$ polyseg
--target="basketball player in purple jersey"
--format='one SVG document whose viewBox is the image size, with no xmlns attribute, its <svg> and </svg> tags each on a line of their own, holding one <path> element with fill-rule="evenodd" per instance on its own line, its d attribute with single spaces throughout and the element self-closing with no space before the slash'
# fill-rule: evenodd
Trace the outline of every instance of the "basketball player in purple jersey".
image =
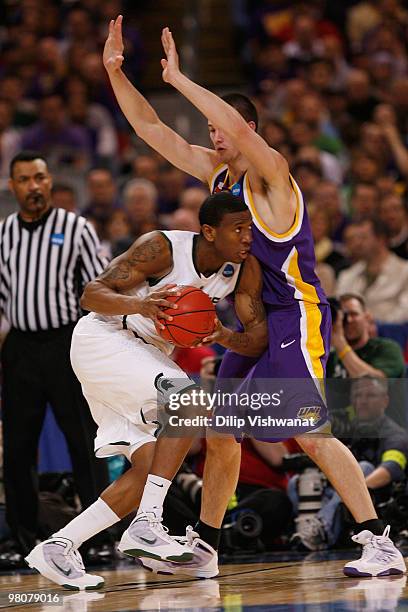
<svg viewBox="0 0 408 612">
<path fill-rule="evenodd" d="M 139 137 L 180 169 L 210 184 L 212 191 L 228 189 L 244 198 L 250 208 L 253 219 L 253 253 L 260 260 L 263 269 L 264 299 L 267 310 L 269 333 L 269 349 L 255 367 L 255 376 L 281 378 L 311 378 L 317 382 L 323 380 L 329 347 L 330 311 L 314 270 L 315 260 L 307 214 L 299 188 L 290 176 L 287 161 L 256 133 L 257 121 L 255 109 L 249 100 L 240 96 L 228 103 L 190 80 L 180 71 L 177 52 L 171 33 L 167 27 L 162 32 L 162 43 L 167 58 L 162 60 L 163 79 L 188 99 L 208 120 L 214 151 L 190 144 L 162 122 L 145 98 L 130 83 L 121 69 L 123 61 L 122 15 L 110 27 L 104 53 L 104 63 L 120 107 Z M 297 437 L 299 444 L 321 469 L 342 498 L 358 524 L 359 534 L 354 538 L 365 547 L 361 559 L 346 564 L 344 570 L 347 575 L 373 576 L 405 572 L 405 563 L 378 519 L 360 467 L 348 449 L 332 436 L 308 435 Z M 208 437 L 201 516 L 198 527 L 199 535 L 215 549 L 226 507 L 236 488 L 240 463 L 240 445 L 231 437 Z M 234 354 L 229 354 L 223 366 L 223 376 L 238 377 L 246 373 L 247 364 Z M 190 564 L 189 575 L 200 575 L 200 567 L 214 566 L 214 559 L 201 558 L 197 549 L 196 569 Z M 169 563 L 153 562 L 152 569 L 174 573 L 181 570 Z M 293 403 L 297 410 L 303 407 L 296 396 Z"/>
</svg>

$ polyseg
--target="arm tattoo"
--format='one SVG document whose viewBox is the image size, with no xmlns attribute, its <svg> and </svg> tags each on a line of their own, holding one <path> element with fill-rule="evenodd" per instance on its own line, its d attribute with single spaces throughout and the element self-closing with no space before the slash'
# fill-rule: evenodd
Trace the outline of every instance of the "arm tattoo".
<svg viewBox="0 0 408 612">
<path fill-rule="evenodd" d="M 109 265 L 105 271 L 99 277 L 103 282 L 129 281 L 131 278 L 132 267 L 154 261 L 159 255 L 163 255 L 163 243 L 161 237 L 157 235 L 139 245 L 134 245 L 129 251 L 127 259 L 119 262 L 113 265 Z"/>
<path fill-rule="evenodd" d="M 101 274 L 99 278 L 103 281 L 108 282 L 121 280 L 124 281 L 128 280 L 130 277 L 130 266 L 128 262 L 122 262 L 112 266 L 108 266 L 105 271 Z"/>
<path fill-rule="evenodd" d="M 157 256 L 163 254 L 163 243 L 162 238 L 158 236 L 154 236 L 149 240 L 145 242 L 140 245 L 132 247 L 130 252 L 129 263 L 131 265 L 137 265 L 141 263 L 145 263 L 153 261 L 157 258 Z"/>
<path fill-rule="evenodd" d="M 251 295 L 250 298 L 249 307 L 252 315 L 250 321 L 247 323 L 257 323 L 265 320 L 265 311 L 262 300 L 259 295 Z"/>
<path fill-rule="evenodd" d="M 233 332 L 230 337 L 229 344 L 229 348 L 239 353 L 240 349 L 244 349 L 249 346 L 250 340 L 248 334 L 244 332 L 243 333 L 239 332 Z"/>
</svg>

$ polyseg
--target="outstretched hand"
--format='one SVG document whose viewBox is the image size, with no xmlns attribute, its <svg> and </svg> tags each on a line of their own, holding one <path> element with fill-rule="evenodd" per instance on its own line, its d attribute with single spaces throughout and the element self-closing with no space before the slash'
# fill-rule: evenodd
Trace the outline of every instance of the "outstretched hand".
<svg viewBox="0 0 408 612">
<path fill-rule="evenodd" d="M 165 82 L 172 84 L 177 74 L 180 74 L 179 59 L 174 40 L 170 29 L 167 27 L 162 30 L 161 42 L 166 55 L 166 59 L 162 59 L 161 63 L 163 70 L 162 77 Z"/>
<path fill-rule="evenodd" d="M 111 20 L 109 24 L 109 33 L 104 47 L 103 58 L 104 66 L 108 73 L 112 73 L 120 69 L 124 60 L 123 52 L 124 48 L 122 36 L 122 26 L 123 16 L 119 15 L 115 20 Z"/>
</svg>

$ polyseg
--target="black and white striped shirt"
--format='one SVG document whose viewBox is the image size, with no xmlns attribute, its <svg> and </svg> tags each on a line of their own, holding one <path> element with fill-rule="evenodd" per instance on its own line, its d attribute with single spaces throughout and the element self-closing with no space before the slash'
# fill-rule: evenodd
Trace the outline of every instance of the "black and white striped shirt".
<svg viewBox="0 0 408 612">
<path fill-rule="evenodd" d="M 81 314 L 79 299 L 84 285 L 101 273 L 107 263 L 100 254 L 100 243 L 92 226 L 85 218 L 58 208 L 52 208 L 39 220 L 31 223 L 22 221 L 17 213 L 9 215 L 0 225 L 0 310 L 12 327 L 25 331 L 34 331 L 54 329 L 77 321 Z"/>
</svg>

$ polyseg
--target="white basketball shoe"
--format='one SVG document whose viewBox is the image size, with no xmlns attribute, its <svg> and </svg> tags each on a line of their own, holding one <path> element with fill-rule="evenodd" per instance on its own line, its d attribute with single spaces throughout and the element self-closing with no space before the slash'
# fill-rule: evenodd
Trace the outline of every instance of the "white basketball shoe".
<svg viewBox="0 0 408 612">
<path fill-rule="evenodd" d="M 168 529 L 162 525 L 162 520 L 157 518 L 154 513 L 147 513 L 143 512 L 138 514 L 124 533 L 118 546 L 119 551 L 129 556 L 147 558 L 166 561 L 181 562 L 189 561 L 193 558 L 193 554 L 188 548 L 171 537 L 168 533 Z"/>
<path fill-rule="evenodd" d="M 219 573 L 217 552 L 211 546 L 201 539 L 191 526 L 187 526 L 185 537 L 172 537 L 186 547 L 192 554 L 192 559 L 184 563 L 176 563 L 160 561 L 145 558 L 139 559 L 144 568 L 157 574 L 165 574 L 169 575 L 178 574 L 185 575 L 197 578 L 215 578 Z"/>
<path fill-rule="evenodd" d="M 352 540 L 363 546 L 362 556 L 357 560 L 349 562 L 344 566 L 343 571 L 346 576 L 357 577 L 357 576 L 366 577 L 396 575 L 406 574 L 406 567 L 404 559 L 400 552 L 389 537 L 390 526 L 386 526 L 382 536 L 375 536 L 370 530 L 364 530 L 352 537 Z"/>
<path fill-rule="evenodd" d="M 30 567 L 37 570 L 40 574 L 57 584 L 69 590 L 92 590 L 101 588 L 104 584 L 104 579 L 100 576 L 88 574 L 86 573 L 80 553 L 74 548 L 71 540 L 60 537 L 55 537 L 38 544 L 28 555 L 25 560 Z"/>
</svg>

